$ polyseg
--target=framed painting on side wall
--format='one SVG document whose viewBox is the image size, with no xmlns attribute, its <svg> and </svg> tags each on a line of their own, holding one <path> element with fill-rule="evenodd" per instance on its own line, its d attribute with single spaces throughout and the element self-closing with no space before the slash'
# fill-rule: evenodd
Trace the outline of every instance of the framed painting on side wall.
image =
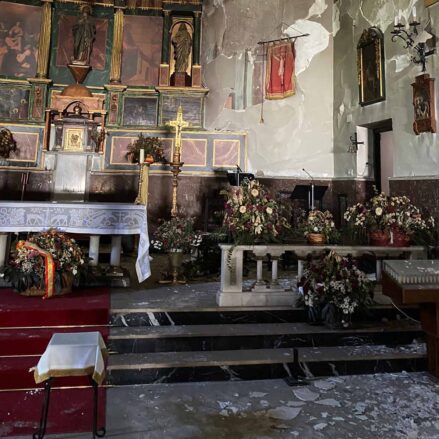
<svg viewBox="0 0 439 439">
<path fill-rule="evenodd" d="M 384 41 L 384 36 L 380 29 L 373 27 L 364 30 L 357 46 L 357 65 L 358 71 L 359 99 L 360 105 L 364 106 L 380 102 L 385 100 L 385 76 Z"/>
</svg>

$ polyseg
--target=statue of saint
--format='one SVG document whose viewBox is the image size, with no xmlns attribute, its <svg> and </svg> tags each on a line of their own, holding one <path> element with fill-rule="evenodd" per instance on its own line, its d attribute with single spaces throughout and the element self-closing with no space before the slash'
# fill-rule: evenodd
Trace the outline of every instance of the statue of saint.
<svg viewBox="0 0 439 439">
<path fill-rule="evenodd" d="M 89 5 L 83 5 L 81 8 L 81 15 L 76 24 L 74 25 L 72 30 L 73 34 L 73 54 L 72 63 L 80 65 L 89 65 L 90 61 L 90 57 L 92 50 L 96 32 L 96 27 L 90 18 L 91 9 Z"/>
<path fill-rule="evenodd" d="M 192 38 L 189 32 L 185 23 L 181 23 L 177 32 L 172 39 L 172 43 L 174 48 L 175 70 L 176 73 L 182 73 L 186 72 L 189 64 L 189 57 L 191 52 L 192 44 Z"/>
</svg>

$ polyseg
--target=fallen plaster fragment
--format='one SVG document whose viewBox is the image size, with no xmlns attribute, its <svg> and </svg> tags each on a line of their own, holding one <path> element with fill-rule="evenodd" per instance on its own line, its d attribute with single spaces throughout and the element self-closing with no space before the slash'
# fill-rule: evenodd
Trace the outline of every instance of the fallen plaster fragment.
<svg viewBox="0 0 439 439">
<path fill-rule="evenodd" d="M 287 420 L 291 420 L 298 416 L 301 410 L 301 408 L 295 408 L 284 406 L 280 407 L 268 410 L 267 414 L 272 418 L 286 421 Z"/>
<path fill-rule="evenodd" d="M 303 401 L 314 401 L 320 396 L 319 393 L 313 392 L 306 387 L 301 387 L 303 388 L 297 388 L 293 390 L 294 395 L 299 399 Z"/>
<path fill-rule="evenodd" d="M 252 398 L 258 398 L 263 397 L 267 395 L 267 393 L 261 392 L 250 392 L 249 397 Z"/>
<path fill-rule="evenodd" d="M 318 431 L 322 430 L 327 427 L 328 424 L 326 423 L 320 423 L 318 424 L 317 424 L 313 426 L 314 430 Z"/>
<path fill-rule="evenodd" d="M 329 390 L 333 389 L 336 385 L 333 381 L 327 380 L 319 380 L 312 383 L 317 388 L 321 390 Z"/>
<path fill-rule="evenodd" d="M 327 398 L 329 399 L 324 399 L 316 401 L 314 402 L 317 404 L 334 407 L 341 407 L 341 406 L 340 402 L 332 398 Z"/>
<path fill-rule="evenodd" d="M 296 401 L 288 401 L 287 404 L 287 406 L 294 407 L 300 407 L 306 404 L 304 403 L 306 402 Z"/>
</svg>

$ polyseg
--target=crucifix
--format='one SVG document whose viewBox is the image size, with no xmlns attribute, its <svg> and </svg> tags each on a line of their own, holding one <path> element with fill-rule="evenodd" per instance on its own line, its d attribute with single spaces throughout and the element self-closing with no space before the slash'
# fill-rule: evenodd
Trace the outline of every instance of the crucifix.
<svg viewBox="0 0 439 439">
<path fill-rule="evenodd" d="M 172 185 L 173 187 L 172 200 L 171 217 L 175 218 L 178 214 L 177 199 L 178 175 L 181 171 L 180 169 L 183 164 L 181 160 L 182 130 L 185 128 L 189 127 L 190 123 L 183 119 L 183 111 L 181 105 L 180 105 L 177 112 L 177 116 L 176 120 L 168 121 L 168 125 L 175 128 L 175 144 L 172 161 L 170 164 L 171 166 L 171 171 L 173 175 L 173 180 Z"/>
</svg>

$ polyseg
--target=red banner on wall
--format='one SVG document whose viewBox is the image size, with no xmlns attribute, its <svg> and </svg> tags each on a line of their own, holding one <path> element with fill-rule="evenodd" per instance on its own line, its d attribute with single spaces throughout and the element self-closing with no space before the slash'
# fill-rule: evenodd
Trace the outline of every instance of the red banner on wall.
<svg viewBox="0 0 439 439">
<path fill-rule="evenodd" d="M 295 84 L 294 80 L 295 68 L 295 51 L 294 42 L 286 42 L 282 43 L 277 43 L 267 48 L 267 62 L 265 88 L 267 99 L 282 99 L 295 94 Z"/>
</svg>

